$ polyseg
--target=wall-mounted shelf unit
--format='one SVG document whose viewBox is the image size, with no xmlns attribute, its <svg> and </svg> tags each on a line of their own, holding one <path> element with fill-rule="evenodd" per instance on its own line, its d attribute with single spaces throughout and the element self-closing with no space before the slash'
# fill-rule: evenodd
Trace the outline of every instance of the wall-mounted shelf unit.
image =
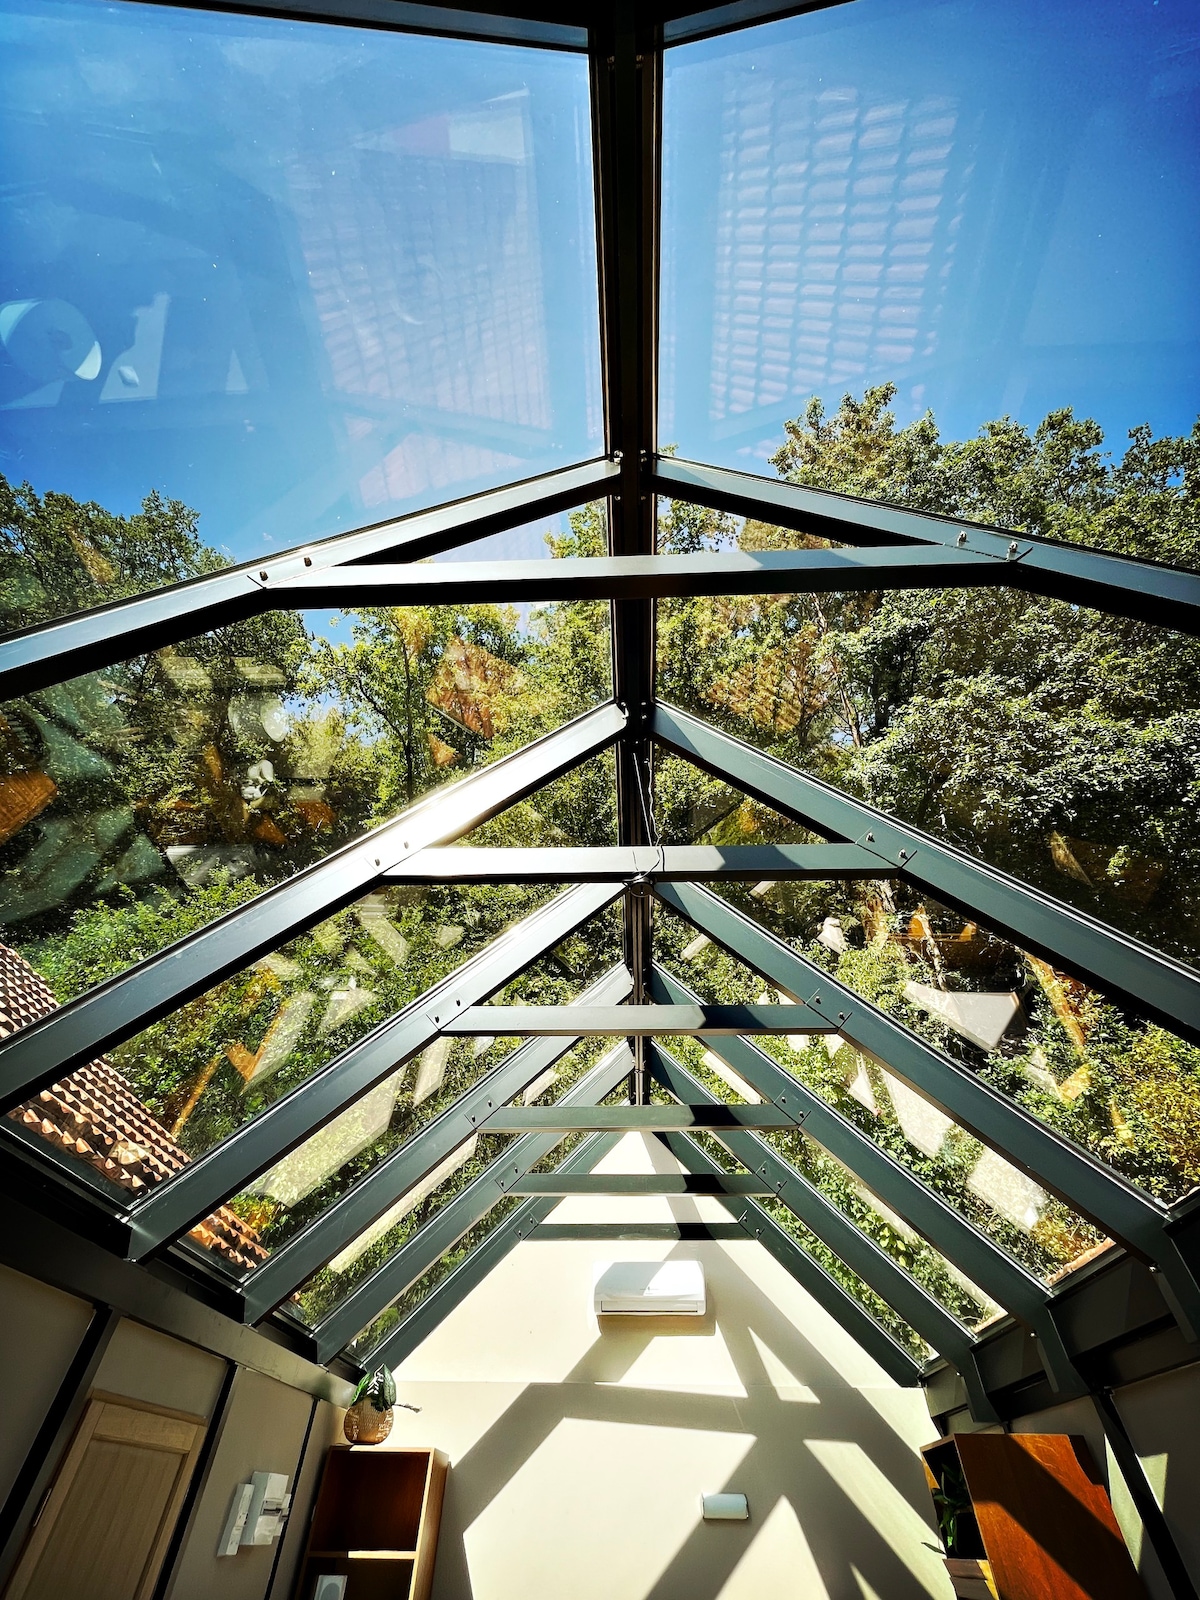
<svg viewBox="0 0 1200 1600">
<path fill-rule="evenodd" d="M 1069 1435 L 964 1433 L 954 1435 L 923 1448 L 927 1480 L 937 1509 L 956 1499 L 955 1483 L 965 1486 L 946 1563 L 958 1600 L 1146 1600 L 1146 1594 L 1114 1515 L 1106 1489 L 1083 1437 Z"/>
<path fill-rule="evenodd" d="M 313 1517 L 296 1600 L 310 1600 L 318 1575 L 347 1574 L 346 1600 L 429 1600 L 448 1463 L 444 1453 L 431 1448 L 395 1448 L 334 1446 L 327 1456 Z"/>
</svg>

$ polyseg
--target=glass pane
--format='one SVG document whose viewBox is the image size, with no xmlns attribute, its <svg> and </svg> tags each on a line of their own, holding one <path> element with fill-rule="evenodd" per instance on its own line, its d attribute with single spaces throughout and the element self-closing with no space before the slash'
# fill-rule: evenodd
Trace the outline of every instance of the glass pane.
<svg viewBox="0 0 1200 1600">
<path fill-rule="evenodd" d="M 926 1361 L 933 1353 L 922 1337 L 880 1296 L 865 1283 L 836 1253 L 830 1250 L 781 1200 L 766 1196 L 757 1202 L 777 1224 L 839 1284 L 845 1291 L 919 1363 Z M 714 1162 L 726 1172 L 744 1171 L 741 1165 L 714 1136 L 703 1131 L 694 1136 Z"/>
<path fill-rule="evenodd" d="M 65 1001 L 199 927 L 404 809 L 424 794 L 519 748 L 610 696 L 607 612 L 562 603 L 519 611 L 507 606 L 421 607 L 329 614 L 282 612 L 243 622 L 0 707 L 0 928 Z M 605 770 L 592 764 L 556 789 L 489 823 L 488 843 L 525 843 L 532 807 L 543 806 L 543 830 L 601 829 L 613 806 Z"/>
<path fill-rule="evenodd" d="M 105 1084 L 95 1090 L 86 1068 L 50 1091 L 67 1109 L 48 1114 L 40 1097 L 11 1114 L 33 1139 L 46 1138 L 85 1180 L 99 1176 L 107 1193 L 135 1205 L 149 1190 L 301 1084 L 388 1017 L 410 1003 L 556 892 L 547 886 L 379 889 L 114 1049 L 103 1063 Z M 344 1165 L 360 1156 L 387 1130 L 406 1075 L 402 1068 L 321 1136 L 320 1154 Z M 320 1159 L 310 1171 L 302 1160 L 278 1174 L 280 1192 L 293 1204 L 308 1196 Z M 413 1094 L 440 1089 L 449 1057 L 425 1055 L 416 1073 Z M 11 951 L 6 954 L 20 987 L 39 984 L 28 965 Z M 246 1223 L 256 1231 L 267 1214 L 260 1199 L 246 1209 Z M 81 1105 L 87 1124 L 70 1138 Z M 255 1232 L 255 1261 L 267 1253 Z M 33 1021 L 35 1009 L 27 1004 L 21 1022 Z"/>
<path fill-rule="evenodd" d="M 481 1134 L 470 1137 L 428 1176 L 402 1196 L 328 1263 L 305 1283 L 288 1304 L 288 1309 L 308 1325 L 315 1325 L 396 1252 L 447 1203 L 484 1172 L 514 1143 L 515 1135 Z M 590 1040 L 575 1047 L 522 1094 L 520 1104 L 549 1104 L 587 1073 L 602 1055 L 607 1041 Z M 460 1071 L 456 1094 L 469 1083 L 471 1075 Z M 412 1121 L 408 1131 L 415 1131 L 418 1124 Z"/>
<path fill-rule="evenodd" d="M 494 1230 L 523 1203 L 518 1197 L 506 1195 L 482 1217 L 418 1279 L 372 1321 L 348 1346 L 348 1352 L 358 1363 L 367 1364 L 372 1353 L 384 1339 L 398 1327 Z M 550 1173 L 557 1169 L 572 1151 L 590 1135 L 573 1132 L 565 1136 L 548 1155 L 529 1170 L 533 1173 Z M 603 1104 L 619 1103 L 627 1098 L 623 1087 L 609 1095 Z"/>
<path fill-rule="evenodd" d="M 759 1135 L 771 1146 L 775 1154 L 807 1179 L 964 1325 L 973 1329 L 992 1319 L 1001 1308 L 836 1159 L 799 1130 L 766 1130 Z M 719 1055 L 694 1037 L 672 1036 L 664 1041 L 666 1049 L 724 1104 L 759 1103 L 761 1098 Z"/>
<path fill-rule="evenodd" d="M 1195 375 L 1200 347 L 1200 83 L 1191 67 L 1200 25 L 1189 0 L 1070 0 L 1050 8 L 1035 0 L 862 0 L 667 51 L 664 82 L 663 291 L 660 434 L 685 456 L 755 470 L 806 466 L 806 445 L 786 431 L 814 398 L 832 412 L 846 390 L 890 392 L 909 447 L 907 473 L 896 452 L 877 450 L 878 392 L 859 412 L 837 470 L 807 480 L 929 506 L 1048 530 L 1035 502 L 1069 497 L 1085 513 L 1098 499 L 1093 479 L 1052 474 L 1076 427 L 1060 408 L 1094 419 L 1119 454 L 1128 430 L 1147 423 L 1157 435 L 1187 435 L 1197 412 Z M 1144 522 L 1144 553 L 1168 554 L 1180 530 Z M 948 440 L 970 440 L 994 418 L 994 433 L 936 458 L 929 410 Z M 1029 436 L 1049 415 L 1047 447 L 1034 471 Z M 1042 476 L 1041 497 L 1004 494 L 1014 481 Z M 1007 457 L 997 485 L 987 467 Z M 1182 440 L 1166 451 L 1181 466 Z"/>
<path fill-rule="evenodd" d="M 836 1035 L 798 1034 L 756 1038 L 755 1044 L 871 1139 L 1030 1271 L 1050 1282 L 1108 1243 L 1099 1231 L 968 1133 L 879 1062 Z M 968 1054 L 969 1045 L 906 998 L 906 990 L 933 976 L 908 941 L 886 937 L 866 941 L 855 913 L 852 885 L 792 884 L 783 887 L 798 898 L 787 911 L 775 896 L 739 895 L 739 906 L 855 990 L 951 1054 Z M 770 992 L 762 979 L 672 915 L 663 911 L 656 922 L 656 950 L 663 965 L 703 998 L 727 1003 L 790 998 Z M 1028 1088 L 1003 1051 L 994 1057 L 973 1056 L 969 1064 L 997 1088 L 1013 1094 L 1013 1081 Z M 712 1055 L 704 1064 L 744 1099 L 747 1086 Z M 1036 1114 L 1044 1116 L 1045 1093 L 1036 1098 L 1018 1089 L 1015 1097 Z M 1033 1057 L 1039 1035 L 1035 1028 L 1022 1035 L 1022 1049 Z"/>
<path fill-rule="evenodd" d="M 1194 825 L 1194 775 L 1187 755 L 1200 729 L 1200 641 L 1160 627 L 999 588 L 676 600 L 659 605 L 658 676 L 661 696 L 785 761 L 1191 964 L 1200 966 L 1200 839 Z"/>
<path fill-rule="evenodd" d="M 265 1251 L 274 1251 L 309 1224 L 378 1165 L 439 1116 L 522 1042 L 519 1038 L 480 1035 L 473 1038 L 439 1038 L 230 1201 L 231 1208 L 252 1223 Z M 615 906 L 587 924 L 509 983 L 495 998 L 499 1003 L 565 1005 L 617 962 L 620 951 L 620 918 Z M 529 1103 L 562 1079 L 562 1064 L 543 1072 L 529 1088 L 537 1091 Z"/>
<path fill-rule="evenodd" d="M 100 7 L 77 0 L 2 0 L 0 50 L 6 65 L 0 139 L 6 154 L 6 189 L 0 211 L 0 468 L 16 495 L 2 489 L 5 593 L 9 626 L 154 587 L 217 563 L 244 560 L 598 455 L 603 445 L 587 58 L 572 53 L 148 5 Z M 59 494 L 89 506 L 77 516 Z"/>
</svg>

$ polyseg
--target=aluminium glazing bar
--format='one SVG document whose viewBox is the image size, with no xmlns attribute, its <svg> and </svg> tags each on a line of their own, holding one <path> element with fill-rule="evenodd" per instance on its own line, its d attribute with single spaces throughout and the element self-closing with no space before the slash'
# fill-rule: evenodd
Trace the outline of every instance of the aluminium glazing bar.
<svg viewBox="0 0 1200 1600">
<path fill-rule="evenodd" d="M 526 1201 L 475 1245 L 450 1275 L 433 1289 L 387 1337 L 361 1358 L 373 1367 L 382 1365 L 394 1368 L 416 1349 L 517 1244 L 530 1237 L 559 1203 L 553 1197 Z M 615 1146 L 618 1136 L 595 1135 L 580 1145 L 564 1162 L 561 1170 L 586 1172 Z"/>
<path fill-rule="evenodd" d="M 748 1238 L 761 1244 L 870 1356 L 900 1385 L 912 1387 L 920 1384 L 922 1368 L 859 1302 L 755 1200 L 719 1196 L 719 1201 L 741 1226 Z M 719 1174 L 723 1169 L 691 1138 L 683 1134 L 663 1136 L 662 1142 L 683 1167 L 694 1174 Z"/>
<path fill-rule="evenodd" d="M 0 641 L 0 699 L 13 699 L 86 672 L 100 670 L 152 650 L 264 611 L 262 571 L 278 583 L 309 571 L 397 557 L 412 562 L 610 493 L 619 468 L 601 459 L 323 540 L 269 558 L 237 566 L 10 634 Z"/>
<path fill-rule="evenodd" d="M 131 1215 L 131 1259 L 141 1259 L 175 1236 L 183 1233 L 314 1133 L 399 1066 L 434 1041 L 451 1013 L 489 996 L 616 898 L 610 885 L 582 885 L 567 891 L 513 926 L 465 964 L 341 1054 L 333 1062 L 155 1189 Z"/>
<path fill-rule="evenodd" d="M 799 1120 L 777 1107 L 756 1105 L 648 1105 L 588 1107 L 584 1108 L 561 1106 L 507 1107 L 489 1115 L 480 1130 L 489 1133 L 611 1131 L 651 1133 L 692 1131 L 722 1127 L 796 1129 Z"/>
<path fill-rule="evenodd" d="M 529 1242 L 594 1242 L 648 1240 L 663 1240 L 687 1242 L 698 1242 L 716 1240 L 744 1240 L 746 1236 L 743 1226 L 738 1223 L 677 1222 L 673 1223 L 585 1223 L 569 1224 L 540 1223 L 528 1236 Z"/>
<path fill-rule="evenodd" d="M 670 16 L 663 24 L 663 44 L 668 47 L 760 25 L 767 22 L 823 9 L 833 5 L 844 4 L 847 0 L 739 0 L 738 0 L 690 13 Z M 680 8 L 673 3 L 667 7 L 669 13 L 679 12 Z"/>
<path fill-rule="evenodd" d="M 1200 1327 L 1200 1288 L 1191 1265 L 1167 1228 L 1168 1214 L 1164 1207 L 1017 1104 L 789 947 L 724 900 L 697 885 L 659 885 L 660 900 L 778 988 L 809 1005 L 836 1024 L 843 1037 L 874 1058 L 994 1150 L 1160 1270 L 1160 1283 L 1185 1334 L 1194 1340 Z"/>
<path fill-rule="evenodd" d="M 731 1067 L 752 1089 L 800 1123 L 806 1136 L 836 1159 L 1001 1306 L 1031 1325 L 1042 1315 L 1051 1296 L 1043 1283 L 850 1121 L 760 1049 L 745 1039 L 723 1039 L 711 1046 L 712 1053 Z M 651 987 L 655 998 L 677 1003 L 696 1000 L 692 991 L 663 968 L 655 966 Z M 1047 1327 L 1046 1343 L 1053 1348 L 1055 1334 Z"/>
<path fill-rule="evenodd" d="M 584 1196 L 664 1196 L 677 1197 L 752 1196 L 773 1195 L 775 1190 L 772 1184 L 750 1174 L 720 1172 L 715 1174 L 607 1174 L 568 1175 L 560 1173 L 532 1175 L 516 1181 L 510 1192 L 517 1195 L 532 1197 L 547 1195 L 561 1197 Z"/>
<path fill-rule="evenodd" d="M 1193 634 L 1200 633 L 1200 574 L 1163 564 L 1137 560 L 1014 532 L 658 455 L 648 478 L 649 486 L 662 495 L 734 512 L 850 544 L 902 544 L 912 552 L 923 543 L 950 546 L 965 553 L 992 554 L 1005 562 L 1002 581 L 1031 593 L 1040 594 Z"/>
<path fill-rule="evenodd" d="M 513 1051 L 429 1124 L 330 1205 L 302 1231 L 273 1252 L 269 1260 L 250 1274 L 241 1286 L 245 1322 L 257 1322 L 296 1289 L 479 1131 L 493 1131 L 490 1118 L 553 1066 L 579 1042 L 576 1038 L 533 1041 Z M 617 966 L 581 993 L 577 1004 L 616 1002 L 628 995 L 632 982 L 626 969 Z M 541 1131 L 531 1127 L 519 1131 Z"/>
<path fill-rule="evenodd" d="M 16 1033 L 0 1045 L 0 1113 L 59 1077 L 130 1037 L 298 933 L 367 894 L 407 854 L 455 838 L 612 743 L 627 722 L 617 707 L 607 704 L 484 769 L 436 791 L 389 822 L 189 936 Z"/>
<path fill-rule="evenodd" d="M 393 31 L 428 34 L 489 42 L 520 44 L 581 52 L 587 49 L 588 37 L 585 12 L 578 7 L 575 22 L 524 16 L 503 14 L 430 0 L 423 4 L 408 0 L 206 0 L 205 9 L 257 16 L 283 15 L 288 18 Z M 150 0 L 150 3 L 195 9 L 196 0 Z"/>
<path fill-rule="evenodd" d="M 341 1349 L 412 1285 L 484 1215 L 512 1192 L 512 1185 L 553 1151 L 564 1136 L 554 1133 L 546 1135 L 528 1135 L 514 1142 L 475 1180 L 443 1206 L 388 1259 L 358 1285 L 314 1327 L 313 1333 L 319 1360 L 324 1361 Z M 562 1098 L 566 1103 L 587 1105 L 605 1099 L 630 1072 L 629 1051 L 621 1045 L 611 1051 Z M 584 1142 L 594 1148 L 601 1139 L 611 1148 L 618 1136 L 603 1135 Z M 567 1165 L 563 1170 L 587 1170 Z"/>
<path fill-rule="evenodd" d="M 770 879 L 858 879 L 879 877 L 879 861 L 870 851 L 854 844 L 820 844 L 816 845 L 568 847 L 445 847 L 419 851 L 382 876 L 385 882 L 396 884 L 561 882 L 646 880 L 650 882 L 707 879 L 755 881 Z"/>
<path fill-rule="evenodd" d="M 881 1297 L 935 1350 L 966 1375 L 973 1364 L 973 1336 L 934 1297 L 824 1195 L 818 1187 L 779 1156 L 755 1133 L 719 1129 L 712 1136 L 738 1161 L 760 1175 L 769 1190 L 870 1289 Z M 694 1076 L 659 1045 L 650 1054 L 652 1075 L 673 1095 L 692 1104 L 716 1100 Z M 666 1136 L 665 1141 L 674 1152 L 688 1141 L 687 1136 Z"/>
<path fill-rule="evenodd" d="M 990 928 L 1098 988 L 1112 998 L 1195 1043 L 1200 1043 L 1200 972 L 994 868 L 726 734 L 683 711 L 660 703 L 653 713 L 653 732 L 660 745 L 821 833 L 855 841 L 878 857 L 878 876 L 895 876 L 982 921 Z"/>
<path fill-rule="evenodd" d="M 925 545 L 856 549 L 625 555 L 422 565 L 384 563 L 335 567 L 278 578 L 269 565 L 245 577 L 259 592 L 259 609 L 359 608 L 365 606 L 395 606 L 603 600 L 644 600 L 705 595 L 853 592 L 892 589 L 995 586 L 1010 582 L 1009 564 L 994 554 Z"/>
<path fill-rule="evenodd" d="M 620 1037 L 651 1037 L 658 1034 L 677 1034 L 731 1036 L 756 1033 L 785 1034 L 798 1032 L 837 1033 L 838 1025 L 802 1006 L 770 1005 L 646 1005 L 624 1004 L 608 1006 L 504 1006 L 488 1005 L 473 1007 L 447 1020 L 442 1032 L 454 1036 L 538 1037 L 577 1034 Z"/>
</svg>

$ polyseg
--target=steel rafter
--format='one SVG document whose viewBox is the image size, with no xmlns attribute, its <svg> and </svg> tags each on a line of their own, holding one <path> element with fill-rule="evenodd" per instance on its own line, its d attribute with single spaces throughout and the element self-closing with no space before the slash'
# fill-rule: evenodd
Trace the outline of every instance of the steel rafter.
<svg viewBox="0 0 1200 1600">
<path fill-rule="evenodd" d="M 760 1243 L 819 1304 L 837 1321 L 844 1331 L 870 1354 L 898 1384 L 914 1387 L 921 1382 L 922 1367 L 852 1295 L 755 1200 L 728 1196 L 717 1199 L 741 1226 L 747 1238 Z M 724 1170 L 690 1135 L 660 1135 L 660 1140 L 685 1170 L 697 1175 L 720 1175 Z"/>
<path fill-rule="evenodd" d="M 626 718 L 614 705 L 603 706 L 486 768 L 434 792 L 397 817 L 205 927 L 47 1015 L 0 1044 L 0 1113 L 153 1023 L 299 933 L 367 894 L 410 853 L 453 839 L 612 744 L 626 726 Z"/>
<path fill-rule="evenodd" d="M 771 1057 L 745 1039 L 721 1039 L 708 1047 L 754 1090 L 798 1122 L 806 1136 L 845 1167 L 1001 1307 L 1020 1318 L 1038 1337 L 1049 1382 L 1059 1393 L 1079 1392 L 1080 1378 L 1054 1316 L 1053 1293 L 1036 1277 L 915 1175 L 814 1092 L 790 1074 Z M 655 966 L 652 987 L 655 997 L 674 1003 L 695 1001 L 693 992 L 663 968 Z"/>
<path fill-rule="evenodd" d="M 0 642 L 0 699 L 12 699 L 87 672 L 113 666 L 152 649 L 178 642 L 267 610 L 275 601 L 264 602 L 264 586 L 292 581 L 304 574 L 395 558 L 413 562 L 602 496 L 610 491 L 619 471 L 611 461 L 602 459 L 325 539 L 288 551 L 11 633 Z"/>
<path fill-rule="evenodd" d="M 659 703 L 652 719 L 654 737 L 663 747 L 827 837 L 855 841 L 878 858 L 877 876 L 898 878 L 962 912 L 1104 992 L 1106 996 L 1194 1042 L 1200 1044 L 1200 972 L 1002 872 L 717 729 L 680 709 Z"/>
<path fill-rule="evenodd" d="M 373 1366 L 384 1365 L 394 1368 L 416 1349 L 517 1244 L 532 1236 L 558 1203 L 554 1198 L 528 1199 L 473 1247 L 461 1263 L 417 1305 L 398 1327 L 362 1358 Z M 562 1164 L 563 1172 L 587 1172 L 615 1146 L 618 1136 L 597 1134 L 584 1141 Z"/>
<path fill-rule="evenodd" d="M 1193 634 L 1200 633 L 1200 575 L 1177 567 L 1120 556 L 1001 529 L 667 457 L 658 456 L 646 476 L 656 493 L 794 528 L 799 531 L 853 544 L 900 544 L 911 557 L 924 546 L 949 547 L 965 556 L 991 557 L 1001 562 L 1002 574 L 992 580 L 1027 591 Z"/>
<path fill-rule="evenodd" d="M 870 1289 L 881 1297 L 936 1351 L 959 1369 L 972 1396 L 973 1409 L 985 1403 L 975 1363 L 973 1335 L 927 1291 L 824 1195 L 819 1188 L 782 1158 L 757 1133 L 720 1129 L 710 1135 L 734 1158 L 762 1178 L 779 1201 Z M 665 1050 L 656 1045 L 650 1052 L 651 1075 L 672 1095 L 689 1103 L 716 1102 L 716 1098 L 695 1077 Z M 687 1135 L 664 1135 L 663 1140 L 677 1156 L 682 1146 L 692 1142 Z"/>
<path fill-rule="evenodd" d="M 362 1332 L 491 1209 L 513 1191 L 513 1185 L 553 1151 L 565 1136 L 560 1133 L 526 1135 L 516 1140 L 481 1175 L 435 1213 L 404 1245 L 352 1290 L 312 1329 L 319 1359 L 324 1362 Z M 629 1074 L 629 1057 L 624 1045 L 612 1050 L 562 1097 L 564 1104 L 587 1105 L 598 1103 L 617 1088 Z M 609 1149 L 618 1136 L 596 1135 L 580 1144 L 597 1150 L 602 1140 Z M 589 1169 L 564 1164 L 563 1171 L 585 1171 Z"/>
<path fill-rule="evenodd" d="M 436 848 L 418 852 L 384 875 L 383 881 L 395 884 L 632 881 L 685 881 L 709 879 L 756 881 L 767 879 L 858 879 L 879 877 L 879 862 L 871 852 L 856 845 L 778 845 L 721 847 L 648 845 L 635 847 L 469 847 Z"/>
<path fill-rule="evenodd" d="M 579 1042 L 569 1037 L 528 1042 L 508 1055 L 439 1115 L 323 1211 L 308 1226 L 273 1252 L 269 1260 L 250 1274 L 241 1286 L 245 1322 L 255 1322 L 281 1303 L 305 1281 L 479 1131 L 494 1131 L 490 1118 L 554 1066 Z M 621 1000 L 632 988 L 628 970 L 618 966 L 581 992 L 578 1005 Z"/>
<path fill-rule="evenodd" d="M 1172 1229 L 1172 1213 L 1017 1104 L 789 947 L 728 902 L 696 885 L 659 885 L 656 892 L 662 902 L 778 988 L 822 1014 L 847 1039 L 957 1121 L 964 1128 L 1160 1270 L 1160 1282 L 1185 1333 L 1194 1340 L 1200 1325 L 1200 1287 L 1187 1246 Z"/>
<path fill-rule="evenodd" d="M 502 1109 L 489 1115 L 481 1130 L 490 1133 L 610 1131 L 650 1133 L 691 1131 L 721 1127 L 780 1128 L 795 1130 L 799 1122 L 788 1113 L 772 1106 L 750 1105 L 675 1105 L 650 1104 L 581 1108 L 553 1105 Z"/>
<path fill-rule="evenodd" d="M 186 1231 L 300 1144 L 401 1065 L 437 1039 L 443 1026 L 455 1012 L 492 994 L 617 898 L 609 885 L 581 885 L 567 891 L 513 926 L 470 960 L 335 1058 L 331 1063 L 155 1189 L 132 1214 L 130 1255 L 138 1260 Z"/>
<path fill-rule="evenodd" d="M 443 1033 L 454 1036 L 558 1036 L 578 1033 L 600 1036 L 652 1037 L 661 1034 L 732 1036 L 755 1033 L 782 1035 L 799 1031 L 837 1033 L 837 1025 L 803 1006 L 771 1005 L 616 1004 L 609 1006 L 476 1006 L 463 1011 L 444 1024 Z"/>
</svg>

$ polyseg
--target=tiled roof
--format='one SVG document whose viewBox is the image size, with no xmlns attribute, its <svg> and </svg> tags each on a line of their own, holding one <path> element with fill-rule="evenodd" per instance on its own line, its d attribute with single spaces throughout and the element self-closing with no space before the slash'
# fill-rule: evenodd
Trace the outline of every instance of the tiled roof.
<svg viewBox="0 0 1200 1600">
<path fill-rule="evenodd" d="M 8 1113 L 31 1133 L 85 1161 L 132 1197 L 177 1173 L 190 1159 L 152 1116 L 114 1066 L 101 1057 L 45 1089 Z M 0 943 L 0 1039 L 56 1010 L 57 1003 L 45 980 L 16 952 Z M 268 1257 L 254 1230 L 224 1205 L 191 1231 L 191 1236 L 241 1270 L 248 1270 Z"/>
</svg>

